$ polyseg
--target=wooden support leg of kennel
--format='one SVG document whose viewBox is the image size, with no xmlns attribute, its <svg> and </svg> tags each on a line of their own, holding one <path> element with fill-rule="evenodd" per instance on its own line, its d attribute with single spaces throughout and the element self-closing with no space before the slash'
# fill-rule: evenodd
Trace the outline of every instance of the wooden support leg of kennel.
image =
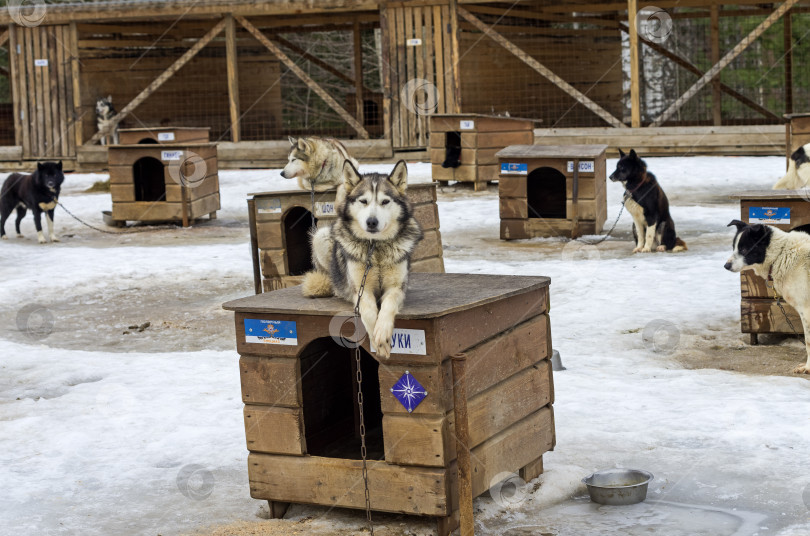
<svg viewBox="0 0 810 536">
<path fill-rule="evenodd" d="M 532 145 L 534 141 L 534 120 L 470 114 L 432 114 L 430 118 L 430 157 L 433 181 L 445 183 L 449 181 L 473 182 L 475 191 L 485 190 L 487 183 L 498 179 L 499 171 L 497 152 L 511 145 Z M 456 167 L 442 167 L 448 156 L 457 157 L 460 164 Z"/>
<path fill-rule="evenodd" d="M 372 510 L 436 517 L 440 535 L 446 536 L 458 526 L 458 492 L 455 432 L 453 355 L 466 354 L 465 381 L 473 498 L 487 491 L 501 473 L 518 473 L 528 481 L 542 472 L 542 455 L 555 446 L 550 326 L 548 314 L 549 278 L 458 274 L 415 274 L 411 276 L 406 302 L 396 320 L 392 358 L 378 362 L 370 355 L 367 337 L 362 344 L 363 393 L 369 455 L 368 480 Z M 226 303 L 224 308 L 235 312 L 237 347 L 239 353 L 251 496 L 283 511 L 283 503 L 301 503 L 364 509 L 365 499 L 356 422 L 357 417 L 351 305 L 339 299 L 306 299 L 297 288 L 287 288 Z M 410 412 L 391 391 L 404 378 L 413 385 L 412 392 L 428 393 Z"/>
<path fill-rule="evenodd" d="M 601 232 L 607 215 L 606 190 L 606 145 L 532 146 L 509 146 L 496 154 L 500 162 L 499 190 L 501 226 L 500 237 L 505 240 L 539 237 L 564 236 L 575 238 L 583 234 L 597 234 Z"/>
<path fill-rule="evenodd" d="M 786 232 L 810 224 L 810 207 L 804 191 L 780 190 L 757 190 L 741 192 L 730 197 L 740 200 L 741 220 L 747 223 L 758 223 L 772 225 Z M 794 333 L 775 301 L 775 294 L 771 285 L 750 270 L 746 270 L 740 273 L 741 283 L 741 332 L 750 334 L 752 344 L 758 344 L 758 334 L 767 333 L 793 334 Z M 794 327 L 801 332 L 802 324 L 798 311 L 783 301 L 782 305 Z"/>
<path fill-rule="evenodd" d="M 258 268 L 254 263 L 254 274 L 260 274 L 260 279 L 254 282 L 257 288 L 267 291 L 300 284 L 304 274 L 312 268 L 309 236 L 312 218 L 311 193 L 300 190 L 250 194 L 249 209 L 253 211 L 252 235 L 256 237 L 256 246 L 254 250 L 254 261 L 259 263 Z M 415 250 L 412 260 L 411 271 L 439 273 L 444 272 L 443 255 L 435 184 L 413 184 L 408 187 L 408 197 L 413 206 L 415 216 L 422 229 L 424 237 Z M 318 224 L 328 224 L 336 219 L 335 204 L 335 189 L 325 192 L 315 192 L 315 217 Z"/>
</svg>

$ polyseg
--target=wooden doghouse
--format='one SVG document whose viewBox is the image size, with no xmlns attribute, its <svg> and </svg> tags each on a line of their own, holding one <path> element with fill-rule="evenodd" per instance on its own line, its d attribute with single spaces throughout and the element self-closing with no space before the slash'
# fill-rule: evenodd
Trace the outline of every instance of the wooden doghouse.
<svg viewBox="0 0 810 536">
<path fill-rule="evenodd" d="M 151 144 L 206 143 L 209 142 L 210 128 L 192 127 L 170 127 L 165 127 L 134 128 L 124 129 L 119 129 L 119 141 L 120 145 Z"/>
<path fill-rule="evenodd" d="M 606 188 L 606 145 L 539 146 L 535 145 L 519 145 L 508 147 L 498 152 L 499 166 L 499 188 L 501 225 L 500 238 L 506 240 L 538 237 L 567 236 L 575 238 L 584 234 L 597 234 L 601 232 L 607 215 Z"/>
<path fill-rule="evenodd" d="M 473 182 L 475 191 L 486 190 L 486 183 L 499 179 L 499 170 L 497 152 L 510 145 L 534 144 L 533 120 L 473 114 L 435 114 L 430 116 L 430 154 L 433 180 L 439 182 L 455 181 L 466 182 Z M 442 167 L 449 154 L 461 164 L 456 167 Z"/>
<path fill-rule="evenodd" d="M 182 222 L 183 226 L 206 215 L 213 219 L 220 207 L 216 143 L 181 143 L 168 142 L 109 146 L 108 159 L 112 205 L 112 220 L 121 225 L 128 221 L 151 222 Z"/>
<path fill-rule="evenodd" d="M 784 117 L 787 121 L 785 125 L 786 129 L 786 156 L 789 160 L 791 154 L 800 147 L 810 142 L 810 113 L 796 113 L 792 114 L 785 114 Z"/>
<path fill-rule="evenodd" d="M 391 358 L 378 363 L 370 353 L 367 338 L 360 347 L 371 509 L 375 510 L 437 517 L 440 535 L 445 536 L 458 524 L 458 511 L 454 402 L 454 383 L 450 356 L 466 353 L 465 397 L 472 463 L 472 497 L 485 493 L 500 472 L 518 473 L 527 482 L 542 472 L 542 455 L 555 446 L 550 324 L 548 314 L 549 278 L 458 274 L 412 274 L 404 307 L 397 317 Z M 288 503 L 304 503 L 360 509 L 365 508 L 358 427 L 351 304 L 335 298 L 306 299 L 297 288 L 287 288 L 226 303 L 224 308 L 235 312 L 236 343 L 239 354 L 251 497 L 269 501 L 275 516 L 283 515 Z M 403 399 L 402 384 L 408 383 L 415 399 Z"/>
<path fill-rule="evenodd" d="M 254 193 L 248 201 L 254 269 L 254 280 L 256 293 L 300 284 L 305 273 L 312 269 L 309 235 L 312 224 L 312 205 L 310 192 L 298 190 L 276 192 Z M 409 184 L 407 194 L 414 209 L 414 214 L 422 229 L 424 237 L 417 247 L 412 259 L 412 272 L 444 272 L 443 254 L 436 197 L 436 184 Z M 335 204 L 335 189 L 325 192 L 315 192 L 315 221 L 328 223 L 336 219 Z"/>
<path fill-rule="evenodd" d="M 789 231 L 801 226 L 810 224 L 810 206 L 805 192 L 790 190 L 756 190 L 742 192 L 731 197 L 740 201 L 741 214 L 740 219 L 747 223 L 757 223 L 771 225 L 785 231 Z M 741 285 L 741 332 L 750 334 L 751 344 L 757 344 L 759 333 L 777 333 L 790 334 L 794 333 L 775 301 L 775 292 L 764 280 L 750 270 L 745 270 L 740 273 Z M 793 307 L 783 301 L 782 306 L 793 324 L 800 333 L 802 329 L 801 319 Z"/>
</svg>

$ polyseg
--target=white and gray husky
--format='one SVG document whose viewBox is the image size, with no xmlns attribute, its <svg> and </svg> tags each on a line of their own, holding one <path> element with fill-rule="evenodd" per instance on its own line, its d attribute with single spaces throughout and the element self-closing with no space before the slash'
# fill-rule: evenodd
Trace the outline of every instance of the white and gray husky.
<svg viewBox="0 0 810 536">
<path fill-rule="evenodd" d="M 790 189 L 794 190 L 806 188 L 810 182 L 810 156 L 807 155 L 810 150 L 810 143 L 800 147 L 792 153 L 788 162 L 788 169 L 786 173 L 773 187 L 773 189 Z"/>
<path fill-rule="evenodd" d="M 407 167 L 405 161 L 398 161 L 390 175 L 375 173 L 360 175 L 352 163 L 348 160 L 343 167 L 343 182 L 337 194 L 337 220 L 330 226 L 321 227 L 312 237 L 313 264 L 316 269 L 306 274 L 302 288 L 303 295 L 310 297 L 323 297 L 335 295 L 355 304 L 366 268 L 370 243 L 374 243 L 371 265 L 359 306 L 360 316 L 378 356 L 390 358 L 394 321 L 404 301 L 413 251 L 422 237 L 422 230 L 413 215 L 412 208 L 407 198 Z"/>
<path fill-rule="evenodd" d="M 96 109 L 97 127 L 98 131 L 108 128 L 112 121 L 112 118 L 116 115 L 116 111 L 113 106 L 112 101 L 112 95 L 105 97 L 100 97 L 96 103 Z M 117 125 L 113 127 L 112 134 L 112 142 L 117 145 L 119 142 L 118 129 Z M 108 145 L 108 136 L 103 136 L 100 141 L 102 145 Z"/>
<path fill-rule="evenodd" d="M 794 373 L 810 374 L 810 234 L 797 230 L 786 232 L 771 226 L 758 224 L 750 225 L 735 219 L 729 225 L 738 228 L 733 241 L 733 253 L 724 266 L 729 271 L 738 272 L 750 267 L 759 277 L 773 282 L 774 291 L 799 312 L 803 325 L 807 355 L 807 362 L 793 370 Z"/>
<path fill-rule="evenodd" d="M 288 162 L 281 173 L 282 177 L 288 179 L 296 178 L 301 189 L 321 192 L 335 188 L 340 185 L 343 179 L 343 170 L 344 162 L 348 161 L 352 163 L 355 168 L 359 167 L 358 162 L 349 155 L 344 145 L 335 139 L 317 137 L 297 138 L 289 137 L 291 147 L 288 154 Z"/>
</svg>

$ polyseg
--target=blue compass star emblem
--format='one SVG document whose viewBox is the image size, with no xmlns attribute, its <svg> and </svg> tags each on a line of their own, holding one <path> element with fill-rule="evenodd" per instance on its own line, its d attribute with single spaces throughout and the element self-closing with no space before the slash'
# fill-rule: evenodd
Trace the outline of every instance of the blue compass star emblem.
<svg viewBox="0 0 810 536">
<path fill-rule="evenodd" d="M 410 413 L 421 403 L 428 394 L 422 385 L 411 375 L 409 371 L 405 371 L 403 375 L 394 385 L 390 390 L 391 392 L 403 406 Z"/>
</svg>

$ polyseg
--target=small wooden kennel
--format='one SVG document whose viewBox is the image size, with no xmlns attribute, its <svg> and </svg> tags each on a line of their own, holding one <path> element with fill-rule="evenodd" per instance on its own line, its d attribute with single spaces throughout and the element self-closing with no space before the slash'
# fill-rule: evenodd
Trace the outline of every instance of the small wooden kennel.
<svg viewBox="0 0 810 536">
<path fill-rule="evenodd" d="M 784 117 L 787 121 L 785 125 L 786 129 L 786 156 L 789 160 L 791 154 L 800 147 L 806 144 L 810 143 L 810 113 L 795 113 L 793 114 L 785 114 Z"/>
<path fill-rule="evenodd" d="M 756 190 L 737 193 L 731 197 L 740 201 L 741 214 L 740 219 L 746 223 L 771 225 L 785 231 L 789 231 L 810 224 L 810 204 L 802 191 L 784 190 Z M 775 301 L 775 292 L 765 281 L 750 270 L 745 270 L 740 274 L 741 282 L 741 332 L 750 334 L 751 344 L 757 344 L 759 333 L 775 333 L 790 334 L 794 333 Z M 793 307 L 783 301 L 782 306 L 796 329 L 802 334 L 802 323 L 799 315 Z"/>
<path fill-rule="evenodd" d="M 130 145 L 113 145 L 108 147 L 108 162 L 112 203 L 112 220 L 121 226 L 127 221 L 154 222 L 182 222 L 183 226 L 206 215 L 213 219 L 220 207 L 216 143 L 199 143 L 183 142 L 137 143 Z"/>
<path fill-rule="evenodd" d="M 147 144 L 208 143 L 210 140 L 210 127 L 168 127 L 153 127 L 141 128 L 119 129 L 119 141 L 121 145 Z"/>
<path fill-rule="evenodd" d="M 501 228 L 500 237 L 505 240 L 539 237 L 562 236 L 578 237 L 584 234 L 597 234 L 602 231 L 607 213 L 606 190 L 606 145 L 581 145 L 559 146 L 518 145 L 505 148 L 497 153 L 500 165 L 499 188 Z"/>
<path fill-rule="evenodd" d="M 457 181 L 474 183 L 475 191 L 486 190 L 486 184 L 499 178 L 498 160 L 496 153 L 509 145 L 534 144 L 533 120 L 473 114 L 436 114 L 430 116 L 430 154 L 433 180 L 437 182 Z M 458 167 L 442 167 L 445 163 L 454 165 Z"/>
<path fill-rule="evenodd" d="M 248 201 L 253 259 L 255 291 L 259 293 L 300 284 L 305 273 L 312 269 L 309 233 L 312 226 L 312 208 L 311 193 L 300 190 L 274 192 L 253 193 Z M 424 237 L 417 247 L 412 259 L 412 272 L 444 272 L 443 254 L 436 197 L 436 184 L 410 184 L 406 193 L 413 206 L 414 214 L 422 229 Z M 336 190 L 315 193 L 315 217 L 317 223 L 323 222 L 327 224 L 336 218 L 335 200 Z"/>
<path fill-rule="evenodd" d="M 472 497 L 486 492 L 500 473 L 517 473 L 527 482 L 542 473 L 542 455 L 555 446 L 554 403 L 548 299 L 549 278 L 541 277 L 412 273 L 406 302 L 396 320 L 391 359 L 378 362 L 369 352 L 367 337 L 362 344 L 362 370 L 370 501 L 372 510 L 436 517 L 440 535 L 447 536 L 458 524 L 457 466 L 454 397 L 465 390 L 470 449 Z M 355 360 L 351 304 L 335 298 L 306 299 L 297 288 L 287 288 L 226 303 L 224 308 L 235 312 L 236 343 L 239 354 L 251 497 L 269 501 L 274 516 L 282 516 L 289 502 L 363 509 L 365 505 L 360 452 Z M 452 374 L 451 355 L 466 354 L 463 391 Z"/>
</svg>

